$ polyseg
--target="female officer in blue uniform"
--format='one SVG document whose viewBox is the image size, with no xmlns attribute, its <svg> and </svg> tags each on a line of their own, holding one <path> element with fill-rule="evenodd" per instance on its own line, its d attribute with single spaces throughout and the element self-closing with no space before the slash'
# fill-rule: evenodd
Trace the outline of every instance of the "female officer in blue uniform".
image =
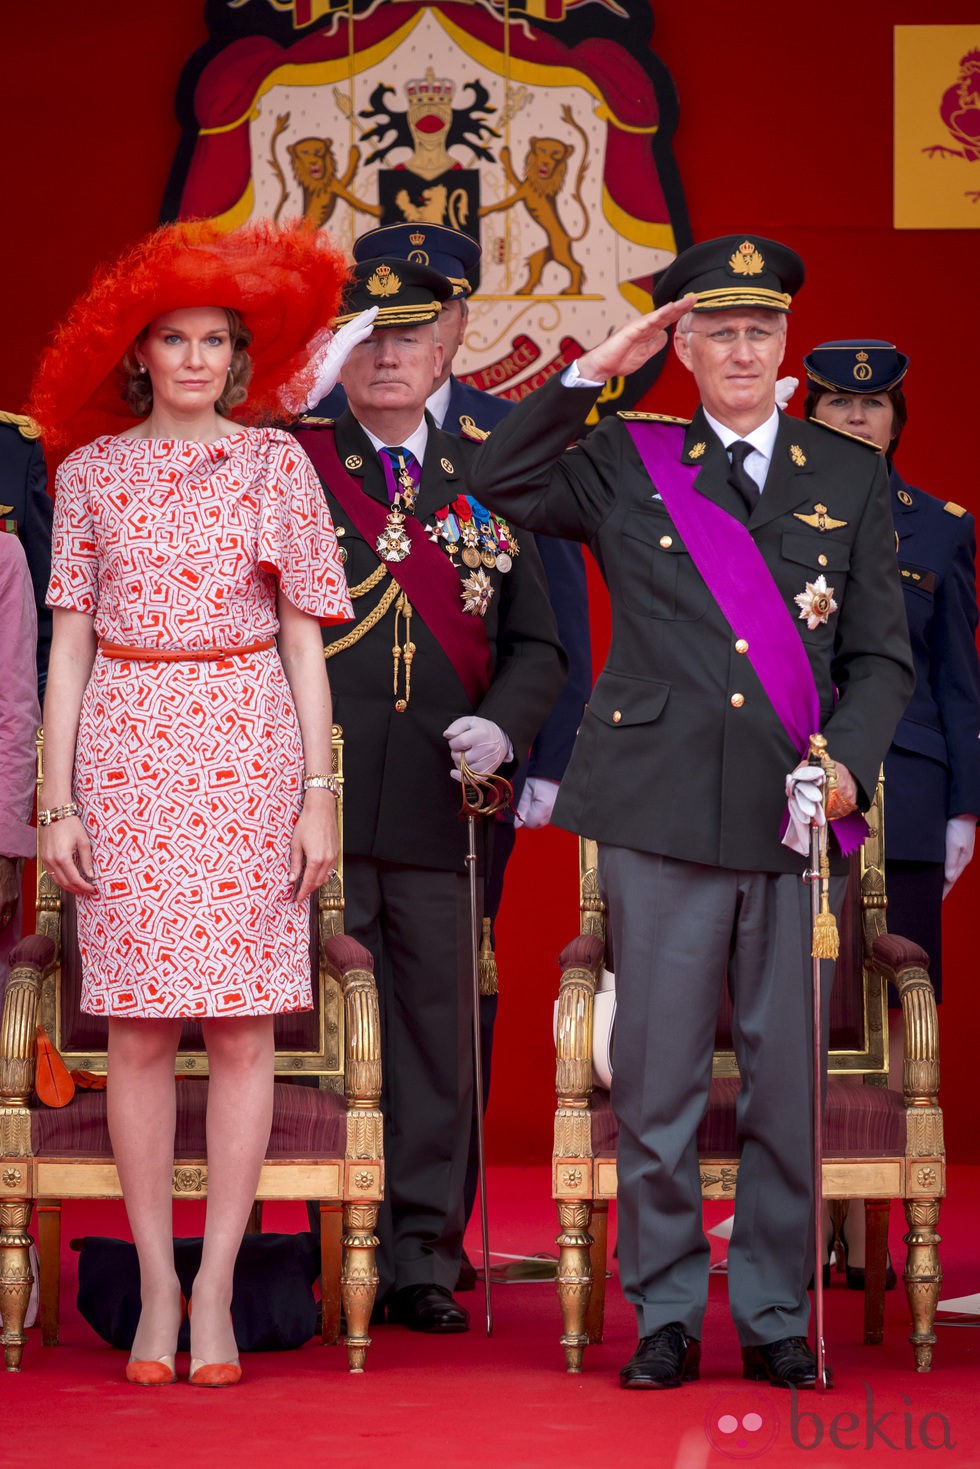
<svg viewBox="0 0 980 1469">
<path fill-rule="evenodd" d="M 941 903 L 972 858 L 980 801 L 980 668 L 975 641 L 978 618 L 976 582 L 974 518 L 961 506 L 905 484 L 892 463 L 907 416 L 903 382 L 909 359 L 886 341 L 864 339 L 821 343 L 804 360 L 808 381 L 803 414 L 875 443 L 886 457 L 890 472 L 890 500 L 916 676 L 915 688 L 885 761 L 886 882 L 890 929 L 921 945 L 930 955 L 930 972 L 938 1001 L 942 982 Z M 901 1085 L 900 1052 L 891 1064 L 892 1085 Z M 864 1284 L 852 1264 L 848 1283 Z M 901 1026 L 891 1030 L 901 1041 Z"/>
</svg>

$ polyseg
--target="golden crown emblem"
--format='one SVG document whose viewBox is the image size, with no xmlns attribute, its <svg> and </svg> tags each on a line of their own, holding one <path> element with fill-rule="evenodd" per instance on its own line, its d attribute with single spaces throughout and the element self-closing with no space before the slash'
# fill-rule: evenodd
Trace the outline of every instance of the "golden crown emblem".
<svg viewBox="0 0 980 1469">
<path fill-rule="evenodd" d="M 450 105 L 455 90 L 454 83 L 448 78 L 437 78 L 431 66 L 426 69 L 425 77 L 410 79 L 406 86 L 406 94 L 409 104 L 444 106 Z"/>
<path fill-rule="evenodd" d="M 388 297 L 398 294 L 402 287 L 402 282 L 399 276 L 387 265 L 379 265 L 368 279 L 366 283 L 366 290 L 371 296 Z"/>
<path fill-rule="evenodd" d="M 856 360 L 863 363 L 868 361 L 868 355 L 864 350 L 857 352 L 856 356 Z"/>
<path fill-rule="evenodd" d="M 765 264 L 764 259 L 756 247 L 749 240 L 745 240 L 732 255 L 728 263 L 731 270 L 737 276 L 754 276 L 762 273 Z"/>
<path fill-rule="evenodd" d="M 425 234 L 421 231 L 416 231 L 410 234 L 409 239 L 411 244 L 416 247 L 421 247 L 425 242 Z"/>
</svg>

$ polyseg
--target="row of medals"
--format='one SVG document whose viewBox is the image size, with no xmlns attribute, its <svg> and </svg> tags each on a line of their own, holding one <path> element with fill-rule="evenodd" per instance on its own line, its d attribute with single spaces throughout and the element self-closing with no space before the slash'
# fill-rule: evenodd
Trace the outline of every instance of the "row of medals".
<svg viewBox="0 0 980 1469">
<path fill-rule="evenodd" d="M 510 570 L 520 548 L 508 524 L 462 495 L 453 504 L 436 513 L 436 525 L 426 524 L 425 531 L 436 545 L 441 539 L 454 567 L 457 553 L 464 566 L 476 574 L 463 580 L 461 594 L 465 609 L 484 616 L 494 591 L 485 571 L 495 568 L 503 574 Z M 413 508 L 418 491 L 409 476 L 398 473 L 400 504 L 391 506 L 386 525 L 377 542 L 377 553 L 387 562 L 402 562 L 411 552 L 411 542 L 403 529 L 405 513 Z"/>
</svg>

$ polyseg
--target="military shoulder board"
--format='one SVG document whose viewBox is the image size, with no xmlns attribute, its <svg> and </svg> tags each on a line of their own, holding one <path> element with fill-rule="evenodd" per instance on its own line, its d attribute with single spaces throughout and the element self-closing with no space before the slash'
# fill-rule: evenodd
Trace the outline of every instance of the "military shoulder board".
<svg viewBox="0 0 980 1469">
<path fill-rule="evenodd" d="M 22 437 L 28 440 L 34 440 L 40 438 L 41 430 L 36 421 L 27 415 L 0 410 L 0 423 L 7 424 L 18 429 Z"/>
<path fill-rule="evenodd" d="M 959 518 L 963 517 L 968 513 L 966 509 L 955 502 L 947 501 L 944 505 L 944 510 L 948 513 Z"/>
<path fill-rule="evenodd" d="M 299 426 L 304 427 L 333 427 L 335 423 L 334 418 L 319 417 L 308 415 L 303 415 L 299 421 Z"/>
<path fill-rule="evenodd" d="M 617 417 L 629 421 L 637 421 L 658 422 L 686 426 L 692 421 L 688 418 L 678 417 L 656 413 L 637 411 L 618 411 Z"/>
<path fill-rule="evenodd" d="M 461 415 L 459 419 L 459 430 L 462 437 L 474 442 L 481 443 L 490 437 L 490 432 L 479 427 L 470 415 Z"/>
</svg>

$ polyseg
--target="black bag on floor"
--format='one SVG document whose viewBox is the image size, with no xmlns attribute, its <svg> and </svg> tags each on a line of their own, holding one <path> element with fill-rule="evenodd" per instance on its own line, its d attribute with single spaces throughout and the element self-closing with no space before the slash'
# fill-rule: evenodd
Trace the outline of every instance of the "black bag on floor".
<svg viewBox="0 0 980 1469">
<path fill-rule="evenodd" d="M 295 1349 L 305 1344 L 319 1329 L 319 1306 L 311 1290 L 320 1273 L 319 1238 L 309 1233 L 289 1234 L 246 1234 L 235 1265 L 232 1316 L 236 1340 L 241 1352 Z M 78 1311 L 99 1335 L 113 1347 L 131 1350 L 141 1308 L 140 1281 L 137 1251 L 131 1242 L 108 1237 L 90 1236 L 70 1242 L 79 1253 Z M 176 1269 L 184 1295 L 188 1298 L 201 1260 L 202 1238 L 174 1239 Z M 189 1325 L 185 1316 L 178 1340 L 178 1351 L 190 1350 Z"/>
</svg>

